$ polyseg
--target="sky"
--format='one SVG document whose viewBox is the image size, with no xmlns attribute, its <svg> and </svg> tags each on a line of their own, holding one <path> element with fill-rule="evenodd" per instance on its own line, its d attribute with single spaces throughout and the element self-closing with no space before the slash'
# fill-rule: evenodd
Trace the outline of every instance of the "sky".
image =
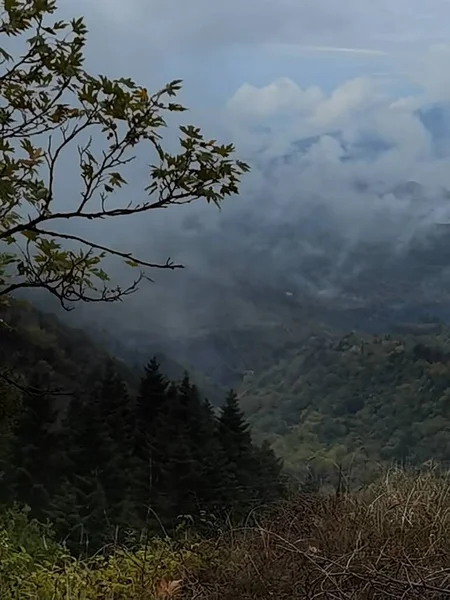
<svg viewBox="0 0 450 600">
<path fill-rule="evenodd" d="M 298 207 L 316 197 L 341 214 L 341 224 L 366 236 L 374 211 L 399 224 L 398 214 L 410 215 L 412 200 L 394 191 L 410 180 L 419 182 L 426 189 L 427 205 L 416 212 L 416 222 L 450 220 L 450 212 L 439 191 L 450 188 L 450 0 L 230 0 L 223 2 L 205 0 L 59 0 L 63 16 L 84 15 L 88 28 L 87 69 L 113 76 L 130 76 L 153 91 L 175 78 L 185 80 L 181 101 L 190 108 L 187 119 L 203 128 L 207 136 L 235 142 L 238 156 L 250 162 L 253 171 L 244 181 L 239 202 L 229 202 L 230 213 L 249 210 L 264 197 L 266 219 L 299 218 Z M 167 211 L 151 219 L 158 229 L 163 225 L 164 237 L 150 235 L 153 251 L 170 253 L 170 244 L 177 246 L 185 213 L 177 206 L 174 213 Z M 134 239 L 141 250 L 149 245 L 148 222 L 141 218 L 133 224 Z M 114 224 L 115 242 L 129 244 L 129 229 Z M 206 219 L 211 228 L 219 227 L 222 216 L 209 210 Z M 375 232 L 382 236 L 389 227 Z M 194 215 L 196 210 L 190 206 L 186 208 Z"/>
<path fill-rule="evenodd" d="M 88 29 L 87 70 L 117 77 L 129 76 L 152 91 L 173 79 L 184 79 L 181 101 L 190 108 L 186 118 L 204 129 L 206 136 L 235 142 L 238 156 L 250 163 L 253 172 L 243 180 L 241 197 L 228 202 L 221 213 L 209 207 L 179 207 L 124 224 L 114 221 L 106 234 L 120 250 L 134 250 L 143 258 L 162 260 L 168 257 L 222 280 L 235 272 L 248 244 L 260 245 L 258 227 L 253 227 L 245 240 L 224 238 L 220 228 L 234 219 L 253 224 L 257 214 L 263 232 L 280 223 L 278 239 L 282 241 L 283 224 L 301 223 L 305 202 L 324 202 L 336 217 L 336 226 L 346 230 L 350 238 L 402 239 L 423 223 L 450 221 L 450 204 L 441 191 L 450 187 L 450 0 L 229 0 L 225 2 L 198 0 L 58 0 L 64 17 L 84 15 Z M 419 207 L 403 189 L 408 180 L 421 183 L 425 200 Z M 182 227 L 187 214 L 201 217 L 209 251 L 201 244 L 199 229 Z M 129 185 L 133 194 L 141 182 L 138 172 Z M 285 249 L 281 243 L 275 261 L 285 261 Z M 68 195 L 73 181 L 64 174 Z M 156 293 L 154 287 L 139 298 Z M 213 261 L 222 261 L 218 269 Z M 160 303 L 166 308 L 167 297 Z M 270 243 L 277 244 L 276 234 Z"/>
<path fill-rule="evenodd" d="M 416 177 L 435 180 L 440 166 L 435 163 L 433 139 L 414 113 L 421 107 L 450 102 L 450 75 L 448 68 L 450 53 L 450 0 L 263 0 L 231 0 L 219 3 L 208 0 L 95 0 L 62 0 L 62 10 L 67 14 L 84 14 L 89 28 L 88 63 L 91 69 L 114 75 L 130 75 L 153 90 L 174 78 L 184 79 L 183 100 L 190 108 L 189 118 L 214 134 L 219 133 L 237 143 L 238 151 L 251 161 L 256 155 L 269 159 L 290 151 L 292 143 L 311 136 L 320 136 L 309 158 L 333 166 L 364 136 L 375 137 L 389 147 L 389 151 L 371 164 L 379 174 L 387 168 L 389 178 L 398 169 L 398 179 Z M 347 144 L 344 150 L 324 136 L 342 131 Z M 446 174 L 442 168 L 439 177 L 446 183 Z"/>
</svg>

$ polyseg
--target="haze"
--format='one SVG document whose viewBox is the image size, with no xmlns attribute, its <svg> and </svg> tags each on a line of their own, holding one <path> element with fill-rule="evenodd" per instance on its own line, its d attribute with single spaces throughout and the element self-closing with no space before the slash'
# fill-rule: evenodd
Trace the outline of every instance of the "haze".
<svg viewBox="0 0 450 600">
<path fill-rule="evenodd" d="M 181 100 L 191 108 L 186 120 L 202 126 L 207 135 L 235 142 L 239 156 L 251 164 L 253 172 L 245 179 L 240 197 L 228 201 L 221 212 L 198 204 L 150 215 L 148 219 L 109 224 L 99 234 L 122 248 L 135 250 L 149 258 L 163 259 L 168 255 L 188 266 L 186 273 L 161 276 L 131 301 L 142 312 L 149 301 L 159 316 L 162 301 L 167 319 L 189 321 L 192 316 L 180 297 L 198 276 L 209 282 L 232 283 L 238 275 L 257 282 L 280 270 L 289 270 L 307 254 L 327 251 L 304 238 L 306 231 L 325 225 L 349 242 L 335 258 L 337 272 L 359 240 L 388 243 L 394 253 L 410 244 L 418 231 L 448 221 L 449 205 L 445 190 L 450 189 L 450 77 L 447 66 L 450 58 L 450 3 L 446 0 L 379 0 L 376 4 L 365 0 L 264 1 L 246 0 L 217 3 L 205 0 L 181 1 L 131 0 L 125 3 L 114 0 L 81 1 L 67 0 L 62 10 L 64 16 L 84 14 L 90 30 L 87 68 L 115 76 L 131 76 L 152 91 L 175 77 L 186 81 Z M 128 193 L 133 193 L 145 183 L 144 156 L 141 167 L 134 165 Z M 284 227 L 298 227 L 299 243 L 285 248 Z M 113 272 L 120 279 L 126 276 L 119 267 Z M 301 280 L 304 274 L 292 272 L 292 279 Z M 66 172 L 65 185 L 72 180 Z"/>
</svg>

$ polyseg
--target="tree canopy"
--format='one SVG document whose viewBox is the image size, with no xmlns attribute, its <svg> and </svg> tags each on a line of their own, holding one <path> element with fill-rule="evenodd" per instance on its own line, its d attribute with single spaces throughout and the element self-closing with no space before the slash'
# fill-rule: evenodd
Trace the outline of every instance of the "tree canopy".
<svg viewBox="0 0 450 600">
<path fill-rule="evenodd" d="M 226 197 L 237 193 L 240 176 L 249 170 L 248 165 L 233 158 L 234 147 L 205 138 L 198 127 L 179 125 L 179 151 L 173 154 L 164 149 L 162 135 L 168 114 L 185 112 L 186 108 L 174 100 L 183 82 L 175 80 L 153 93 L 128 78 L 112 79 L 102 75 L 94 76 L 84 69 L 84 51 L 88 31 L 82 17 L 70 21 L 56 20 L 57 6 L 55 0 L 2 0 L 0 28 L 0 68 L 0 301 L 19 288 L 43 288 L 58 298 L 65 309 L 74 301 L 114 301 L 134 291 L 151 268 L 174 269 L 181 266 L 169 260 L 160 264 L 99 243 L 93 238 L 74 235 L 67 222 L 91 221 L 124 217 L 203 199 L 218 206 Z M 148 180 L 140 199 L 115 204 L 116 191 L 127 184 L 122 169 L 135 158 L 138 146 L 146 155 L 156 157 L 149 167 Z M 76 148 L 81 187 L 61 204 L 55 184 L 62 158 L 72 147 Z M 112 285 L 102 263 L 109 256 L 114 256 L 138 270 L 131 286 L 124 288 Z M 14 56 L 6 49 L 7 38 L 14 38 L 14 47 L 22 45 L 23 51 Z"/>
</svg>

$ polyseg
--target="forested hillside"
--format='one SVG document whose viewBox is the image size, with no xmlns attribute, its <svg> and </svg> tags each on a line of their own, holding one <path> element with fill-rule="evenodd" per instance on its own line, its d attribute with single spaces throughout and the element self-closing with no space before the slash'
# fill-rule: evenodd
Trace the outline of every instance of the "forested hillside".
<svg viewBox="0 0 450 600">
<path fill-rule="evenodd" d="M 8 305 L 0 305 L 0 353 L 2 369 L 0 373 L 11 378 L 18 383 L 29 383 L 37 375 L 46 379 L 48 388 L 59 389 L 69 396 L 78 391 L 83 383 L 97 372 L 110 356 L 100 344 L 96 344 L 85 331 L 68 327 L 52 314 L 44 313 L 34 308 L 29 302 L 23 301 L 11 300 Z M 116 366 L 128 385 L 135 386 L 138 378 L 122 361 L 114 360 Z"/>
<path fill-rule="evenodd" d="M 161 373 L 158 361 L 150 358 L 145 369 L 134 372 L 90 341 L 86 335 L 61 325 L 56 318 L 45 316 L 28 305 L 13 303 L 12 307 L 3 309 L 1 329 L 0 412 L 1 441 L 0 448 L 0 503 L 7 506 L 28 505 L 32 516 L 42 521 L 50 519 L 58 539 L 63 540 L 76 553 L 91 553 L 114 541 L 124 542 L 129 536 L 173 532 L 184 519 L 190 519 L 199 527 L 212 527 L 226 518 L 239 519 L 253 506 L 279 497 L 283 492 L 281 464 L 266 443 L 259 447 L 252 443 L 249 428 L 239 407 L 237 395 L 232 391 L 222 398 L 220 412 L 215 411 L 186 373 L 179 380 L 172 380 Z"/>
<path fill-rule="evenodd" d="M 433 333 L 424 325 L 425 333 L 419 336 L 420 327 L 415 328 L 415 333 L 378 336 L 350 334 L 343 337 L 318 335 L 299 350 L 296 356 L 284 360 L 261 374 L 247 375 L 240 390 L 242 403 L 256 431 L 272 440 L 277 451 L 284 457 L 289 468 L 304 476 L 313 472 L 318 479 L 336 481 L 338 467 L 342 467 L 354 484 L 373 479 L 384 465 L 394 462 L 419 464 L 431 460 L 450 464 L 450 454 L 447 441 L 450 431 L 450 331 L 436 324 Z"/>
</svg>

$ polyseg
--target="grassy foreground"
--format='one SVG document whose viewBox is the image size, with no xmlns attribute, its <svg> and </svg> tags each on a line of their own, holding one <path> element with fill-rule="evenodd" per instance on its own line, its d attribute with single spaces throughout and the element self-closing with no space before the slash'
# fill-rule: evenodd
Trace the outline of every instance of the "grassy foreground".
<svg viewBox="0 0 450 600">
<path fill-rule="evenodd" d="M 414 475 L 393 471 L 382 481 L 355 494 L 336 497 L 302 495 L 268 510 L 255 512 L 241 528 L 229 529 L 213 540 L 203 540 L 184 536 L 182 540 L 153 540 L 147 545 L 134 550 L 114 549 L 106 555 L 85 560 L 72 558 L 50 538 L 43 527 L 28 522 L 25 514 L 15 511 L 4 515 L 0 527 L 0 599 L 129 600 L 156 600 L 172 598 L 204 600 L 327 599 L 450 598 L 450 480 L 448 476 L 430 472 Z"/>
</svg>

